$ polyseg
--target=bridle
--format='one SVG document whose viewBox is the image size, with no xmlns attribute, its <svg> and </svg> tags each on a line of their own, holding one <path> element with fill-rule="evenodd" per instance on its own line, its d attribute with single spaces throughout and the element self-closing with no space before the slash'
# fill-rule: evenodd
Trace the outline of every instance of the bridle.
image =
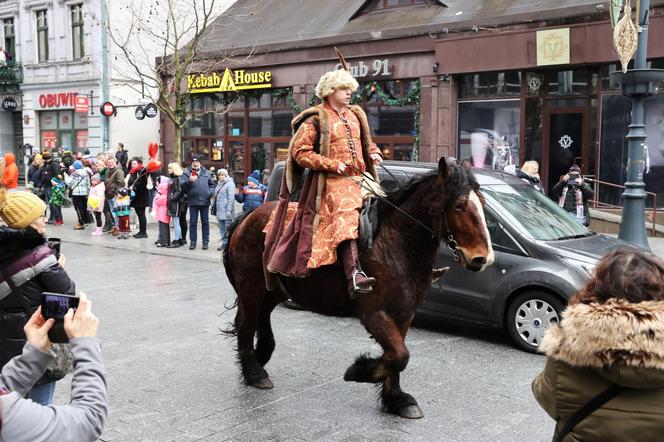
<svg viewBox="0 0 664 442">
<path fill-rule="evenodd" d="M 413 222 L 427 232 L 432 238 L 438 242 L 442 241 L 441 240 L 430 227 L 401 209 L 396 205 L 381 195 L 373 193 L 373 197 L 387 204 Z M 458 252 L 458 243 L 455 239 L 449 228 L 446 214 L 444 210 L 442 215 L 444 222 L 444 227 L 445 231 L 442 236 L 442 240 L 446 243 L 447 247 L 451 251 L 456 262 L 460 262 L 460 256 Z M 369 173 L 360 171 L 357 167 L 350 165 L 346 167 L 349 167 L 357 171 L 367 180 L 371 181 L 375 184 L 379 185 L 380 183 L 376 180 Z M 380 164 L 379 165 L 395 182 L 402 191 L 403 189 L 398 180 L 384 165 Z M 372 189 L 366 185 L 361 180 L 360 184 L 365 190 L 372 191 Z"/>
</svg>

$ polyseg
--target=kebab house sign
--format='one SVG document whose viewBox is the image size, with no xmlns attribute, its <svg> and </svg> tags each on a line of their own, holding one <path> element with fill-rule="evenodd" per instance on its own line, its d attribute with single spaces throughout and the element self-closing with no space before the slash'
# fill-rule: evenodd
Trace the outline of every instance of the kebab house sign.
<svg viewBox="0 0 664 442">
<path fill-rule="evenodd" d="M 254 89 L 271 88 L 272 72 L 267 71 L 250 72 L 242 69 L 232 71 L 227 67 L 222 74 L 215 72 L 208 74 L 196 74 L 188 75 L 187 80 L 187 88 L 190 93 L 203 93 L 226 92 Z"/>
</svg>

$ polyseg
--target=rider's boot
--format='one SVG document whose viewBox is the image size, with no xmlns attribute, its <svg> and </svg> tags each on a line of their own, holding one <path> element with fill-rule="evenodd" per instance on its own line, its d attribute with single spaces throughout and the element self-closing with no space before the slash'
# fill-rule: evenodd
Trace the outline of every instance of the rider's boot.
<svg viewBox="0 0 664 442">
<path fill-rule="evenodd" d="M 340 247 L 340 257 L 342 261 L 345 275 L 348 281 L 348 288 L 350 299 L 357 299 L 360 294 L 371 293 L 373 284 L 376 282 L 375 278 L 367 276 L 362 270 L 360 266 L 358 249 L 356 240 L 350 240 L 343 243 Z"/>
</svg>

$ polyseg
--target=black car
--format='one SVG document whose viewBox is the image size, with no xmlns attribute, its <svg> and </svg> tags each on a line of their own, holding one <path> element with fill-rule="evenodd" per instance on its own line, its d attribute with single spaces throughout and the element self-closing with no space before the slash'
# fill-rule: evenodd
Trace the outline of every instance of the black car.
<svg viewBox="0 0 664 442">
<path fill-rule="evenodd" d="M 514 176 L 490 170 L 473 169 L 485 199 L 485 215 L 495 254 L 494 264 L 481 273 L 470 272 L 455 263 L 451 252 L 443 242 L 439 248 L 438 267 L 450 266 L 450 271 L 432 285 L 427 297 L 418 310 L 422 313 L 506 329 L 516 345 L 523 350 L 535 352 L 547 328 L 558 321 L 567 301 L 589 278 L 598 260 L 613 248 L 630 245 L 619 240 L 596 233 L 581 225 L 551 200 Z M 401 186 L 414 177 L 433 170 L 438 166 L 433 163 L 387 161 L 383 163 L 388 172 L 379 167 L 380 184 L 388 192 Z M 283 163 L 278 163 L 273 171 L 268 188 L 268 200 L 276 200 L 283 171 Z"/>
</svg>

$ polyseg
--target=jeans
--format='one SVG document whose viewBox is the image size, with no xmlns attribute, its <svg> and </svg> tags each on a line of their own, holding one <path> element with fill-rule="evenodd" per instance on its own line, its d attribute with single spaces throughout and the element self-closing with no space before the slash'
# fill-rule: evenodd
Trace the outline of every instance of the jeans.
<svg viewBox="0 0 664 442">
<path fill-rule="evenodd" d="M 171 218 L 173 223 L 174 229 L 174 241 L 178 241 L 182 239 L 182 232 L 179 217 L 175 216 Z"/>
<path fill-rule="evenodd" d="M 219 228 L 220 236 L 220 244 L 223 250 L 228 242 L 228 237 L 226 233 L 228 228 L 230 225 L 232 221 L 231 219 L 218 219 Z"/>
<path fill-rule="evenodd" d="M 55 388 L 55 382 L 50 382 L 48 383 L 42 384 L 34 387 L 28 392 L 27 397 L 33 401 L 44 406 L 52 404 Z"/>
<path fill-rule="evenodd" d="M 189 206 L 190 222 L 189 229 L 190 239 L 190 243 L 195 245 L 197 241 L 197 225 L 199 214 L 200 212 L 203 245 L 209 243 L 209 204 L 204 206 Z"/>
</svg>

